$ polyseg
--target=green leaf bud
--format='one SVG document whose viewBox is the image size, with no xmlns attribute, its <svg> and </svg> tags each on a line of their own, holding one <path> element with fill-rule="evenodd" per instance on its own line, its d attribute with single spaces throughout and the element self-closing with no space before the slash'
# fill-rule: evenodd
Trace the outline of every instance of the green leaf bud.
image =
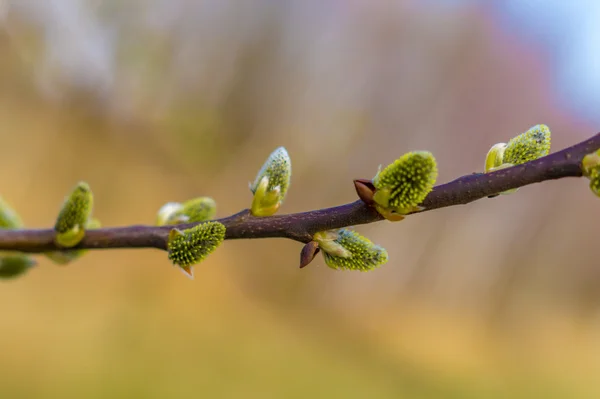
<svg viewBox="0 0 600 399">
<path fill-rule="evenodd" d="M 326 263 L 330 268 L 339 269 L 365 271 L 372 270 L 388 261 L 388 255 L 386 250 L 354 231 L 346 229 L 334 231 L 327 231 L 316 233 L 312 239 L 318 243 Z"/>
<path fill-rule="evenodd" d="M 377 173 L 373 180 L 373 184 L 376 189 L 373 199 L 376 205 L 376 209 L 385 217 L 391 220 L 401 220 L 402 215 L 422 209 L 419 205 L 433 189 L 438 175 L 436 160 L 430 152 L 424 151 L 418 151 L 405 154 L 393 163 Z"/>
<path fill-rule="evenodd" d="M 57 245 L 68 248 L 77 245 L 83 238 L 85 234 L 85 227 L 91 215 L 93 207 L 93 194 L 88 184 L 84 182 L 79 182 L 69 196 L 65 199 L 55 224 L 54 228 L 56 232 L 55 241 Z"/>
<path fill-rule="evenodd" d="M 193 274 L 191 266 L 202 261 L 218 247 L 225 238 L 226 229 L 224 225 L 218 222 L 211 221 L 200 224 L 189 229 L 181 230 L 174 228 L 170 231 L 167 244 L 168 252 L 168 257 L 173 263 L 181 268 L 186 275 L 193 278 Z"/>
<path fill-rule="evenodd" d="M 283 202 L 290 184 L 291 176 L 291 160 L 285 148 L 281 146 L 272 152 L 258 173 L 254 182 L 250 184 L 250 189 L 254 196 L 251 209 L 252 215 L 260 217 L 263 216 L 269 216 L 275 214 Z"/>
</svg>

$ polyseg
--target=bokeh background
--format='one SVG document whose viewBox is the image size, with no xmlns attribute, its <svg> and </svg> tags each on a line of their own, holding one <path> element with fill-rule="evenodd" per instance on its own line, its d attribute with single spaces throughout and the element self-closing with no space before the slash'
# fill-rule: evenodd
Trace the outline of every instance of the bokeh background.
<svg viewBox="0 0 600 399">
<path fill-rule="evenodd" d="M 226 216 L 249 206 L 251 198 L 247 185 L 272 149 L 283 144 L 292 156 L 294 177 L 282 212 L 296 212 L 355 201 L 352 178 L 371 178 L 378 168 L 410 150 L 427 149 L 437 155 L 441 183 L 481 169 L 488 148 L 542 122 L 552 129 L 554 150 L 576 143 L 600 130 L 599 2 L 587 1 L 449 1 L 329 0 L 324 1 L 50 0 L 0 0 L 0 194 L 17 209 L 29 227 L 51 227 L 64 196 L 79 179 L 89 181 L 96 197 L 95 215 L 107 226 L 152 223 L 161 204 L 207 194 L 218 200 L 218 216 Z M 285 240 L 228 241 L 196 270 L 196 280 L 188 280 L 157 250 L 94 251 L 63 268 L 40 256 L 38 266 L 21 278 L 0 283 L 0 398 L 51 397 L 394 398 L 594 398 L 600 396 L 600 267 L 597 250 L 599 203 L 580 178 L 527 186 L 516 194 L 414 216 L 402 222 L 359 226 L 357 230 L 388 249 L 391 262 L 376 271 L 366 273 L 330 271 L 320 258 L 301 271 L 297 268 L 300 244 Z"/>
</svg>

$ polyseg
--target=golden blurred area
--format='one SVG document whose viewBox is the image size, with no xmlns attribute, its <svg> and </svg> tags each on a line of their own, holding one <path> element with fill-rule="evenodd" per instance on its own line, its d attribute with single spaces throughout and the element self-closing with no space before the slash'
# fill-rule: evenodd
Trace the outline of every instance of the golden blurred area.
<svg viewBox="0 0 600 399">
<path fill-rule="evenodd" d="M 379 167 L 416 148 L 434 152 L 440 167 L 439 183 L 480 170 L 489 147 L 541 122 L 551 127 L 555 151 L 596 132 L 556 106 L 542 57 L 470 12 L 439 12 L 419 8 L 412 2 L 333 2 L 314 15 L 309 5 L 240 5 L 234 2 L 199 6 L 175 0 L 172 12 L 137 3 L 70 1 L 78 12 L 11 4 L 0 25 L 0 90 L 1 196 L 14 206 L 29 227 L 51 227 L 64 196 L 78 180 L 88 181 L 95 195 L 95 214 L 105 226 L 152 223 L 161 204 L 208 194 L 217 200 L 219 218 L 250 206 L 249 183 L 270 151 L 283 144 L 291 155 L 293 167 L 292 185 L 281 212 L 290 213 L 355 201 L 352 178 L 371 178 Z M 40 255 L 39 265 L 17 280 L 0 281 L 0 397 L 208 397 L 483 398 L 588 398 L 600 396 L 599 270 L 594 245 L 598 204 L 581 178 L 527 186 L 517 193 L 417 215 L 402 222 L 358 226 L 358 231 L 389 250 L 390 262 L 372 273 L 334 271 L 318 257 L 307 269 L 297 269 L 300 244 L 282 239 L 228 241 L 195 270 L 195 281 L 188 280 L 157 250 L 92 251 L 68 266 L 58 266 Z M 110 34 L 101 35 L 102 21 L 112 21 Z"/>
</svg>

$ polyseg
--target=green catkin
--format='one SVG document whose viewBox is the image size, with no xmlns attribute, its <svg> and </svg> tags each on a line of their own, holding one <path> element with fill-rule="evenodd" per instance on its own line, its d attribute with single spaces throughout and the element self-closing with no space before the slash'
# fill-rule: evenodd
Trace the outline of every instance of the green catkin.
<svg viewBox="0 0 600 399">
<path fill-rule="evenodd" d="M 486 173 L 495 171 L 532 161 L 549 154 L 551 145 L 551 133 L 549 127 L 543 124 L 539 124 L 532 127 L 525 132 L 511 139 L 507 144 L 503 143 L 495 144 L 489 151 L 486 157 L 485 170 Z M 510 189 L 499 194 L 510 194 L 515 193 L 519 189 Z"/>
<path fill-rule="evenodd" d="M 222 223 L 214 222 L 206 222 L 189 229 L 181 230 L 174 228 L 169 235 L 168 246 L 168 258 L 176 265 L 183 267 L 189 267 L 202 261 L 210 254 L 221 244 L 225 237 L 226 228 Z"/>
<path fill-rule="evenodd" d="M 291 160 L 287 151 L 284 147 L 280 147 L 271 153 L 267 160 L 263 165 L 257 175 L 254 182 L 250 187 L 253 194 L 255 193 L 263 177 L 267 177 L 269 180 L 267 187 L 267 191 L 272 191 L 275 187 L 279 187 L 282 202 L 289 187 L 291 176 Z"/>
<path fill-rule="evenodd" d="M 505 164 L 519 165 L 539 158 L 549 154 L 551 145 L 551 133 L 549 127 L 543 124 L 539 124 L 530 128 L 530 129 L 516 137 L 512 138 L 507 144 L 502 157 L 502 163 Z"/>
<path fill-rule="evenodd" d="M 45 256 L 50 259 L 57 264 L 61 265 L 65 265 L 70 263 L 84 255 L 88 250 L 84 249 L 78 249 L 76 250 L 64 250 L 52 251 L 44 253 Z M 102 226 L 98 219 L 93 218 L 88 220 L 86 224 L 86 231 L 94 229 L 98 229 Z"/>
<path fill-rule="evenodd" d="M 385 249 L 375 244 L 365 237 L 352 230 L 345 229 L 334 231 L 328 231 L 315 234 L 314 239 L 319 245 L 323 254 L 325 262 L 330 268 L 337 269 L 347 270 L 370 271 L 384 264 L 388 261 L 388 254 Z"/>
<path fill-rule="evenodd" d="M 255 216 L 269 216 L 275 214 L 284 200 L 290 184 L 291 178 L 291 160 L 288 153 L 284 147 L 280 147 L 273 151 L 270 155 L 259 171 L 253 183 L 250 184 L 250 190 L 254 195 L 251 212 Z"/>
<path fill-rule="evenodd" d="M 426 197 L 432 190 L 438 175 L 438 171 L 436 161 L 434 157 L 430 152 L 424 151 L 418 151 L 405 154 L 397 160 L 379 172 L 372 181 L 377 191 L 374 193 L 374 200 L 377 205 L 385 210 L 390 210 L 399 214 L 405 214 L 414 210 Z"/>
<path fill-rule="evenodd" d="M 84 182 L 79 182 L 69 196 L 65 199 L 55 224 L 54 228 L 56 232 L 55 241 L 58 245 L 67 248 L 77 245 L 83 238 L 85 234 L 85 227 L 91 215 L 93 207 L 93 194 L 88 184 Z"/>
</svg>

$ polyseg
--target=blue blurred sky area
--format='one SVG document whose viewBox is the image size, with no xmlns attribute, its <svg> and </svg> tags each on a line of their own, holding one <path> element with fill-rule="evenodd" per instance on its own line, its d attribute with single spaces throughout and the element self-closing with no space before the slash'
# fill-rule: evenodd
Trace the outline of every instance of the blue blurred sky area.
<svg viewBox="0 0 600 399">
<path fill-rule="evenodd" d="M 541 46 L 548 55 L 551 63 L 549 70 L 556 86 L 555 90 L 559 95 L 559 103 L 577 116 L 594 123 L 600 122 L 600 51 L 600 0 L 579 0 L 575 1 L 555 0 L 427 0 L 425 4 L 452 7 L 477 7 L 490 14 L 491 18 L 499 24 L 501 28 L 529 43 Z"/>
</svg>

